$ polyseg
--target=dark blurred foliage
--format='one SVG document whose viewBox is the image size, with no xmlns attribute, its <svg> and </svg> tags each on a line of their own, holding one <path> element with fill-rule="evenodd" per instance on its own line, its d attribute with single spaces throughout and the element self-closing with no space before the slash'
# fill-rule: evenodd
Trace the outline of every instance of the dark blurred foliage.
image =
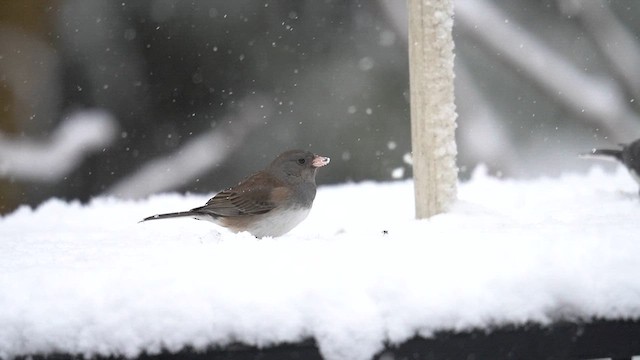
<svg viewBox="0 0 640 360">
<path fill-rule="evenodd" d="M 71 177 L 81 179 L 90 171 L 101 180 L 82 184 L 83 198 L 102 190 L 123 173 L 129 172 L 156 155 L 174 151 L 193 134 L 213 127 L 233 125 L 219 122 L 226 113 L 237 111 L 241 106 L 257 106 L 249 99 L 259 93 L 277 110 L 243 140 L 242 151 L 237 152 L 197 186 L 189 186 L 188 190 L 209 191 L 229 184 L 253 169 L 260 167 L 285 148 L 304 147 L 339 159 L 347 152 L 353 161 L 335 161 L 330 172 L 323 174 L 323 181 L 336 182 L 351 178 L 355 179 L 388 177 L 388 167 L 365 161 L 371 148 L 384 148 L 388 140 L 408 138 L 407 128 L 395 125 L 408 122 L 408 112 L 402 111 L 403 118 L 388 120 L 402 108 L 408 107 L 404 93 L 407 87 L 406 64 L 396 64 L 394 58 L 385 54 L 405 51 L 401 41 L 389 47 L 379 47 L 378 53 L 370 53 L 371 47 L 356 44 L 376 42 L 385 28 L 375 2 L 365 7 L 358 2 L 240 1 L 140 1 L 129 3 L 107 1 L 101 2 L 66 1 L 59 26 L 63 35 L 59 47 L 63 50 L 65 107 L 91 106 L 111 109 L 122 126 L 122 137 L 116 145 L 90 160 Z M 375 66 L 363 71 L 357 64 L 365 57 L 375 59 Z M 72 196 L 79 189 L 69 186 L 66 196 Z M 349 106 L 355 106 L 359 111 L 349 115 Z M 406 142 L 398 152 L 409 150 Z M 366 108 L 372 108 L 372 115 L 366 114 Z"/>
<path fill-rule="evenodd" d="M 49 194 L 66 198 L 89 199 L 154 157 L 175 151 L 193 135 L 213 128 L 233 126 L 232 121 L 220 121 L 245 106 L 267 106 L 273 109 L 242 141 L 242 146 L 207 175 L 179 190 L 208 192 L 232 184 L 250 172 L 263 166 L 281 151 L 291 148 L 306 148 L 333 157 L 332 170 L 321 173 L 318 182 L 328 183 L 369 178 L 390 178 L 390 170 L 409 149 L 407 90 L 408 86 L 407 63 L 395 54 L 406 52 L 404 42 L 392 40 L 381 43 L 381 33 L 392 34 L 378 5 L 370 2 L 320 1 L 138 1 L 128 2 L 70 0 L 53 2 L 11 2 L 13 17 L 21 21 L 31 18 L 30 13 L 35 13 L 50 25 L 26 32 L 45 41 L 55 55 L 59 73 L 60 81 L 41 93 L 56 92 L 61 104 L 18 125 L 24 133 L 45 136 L 66 113 L 82 108 L 103 108 L 112 113 L 120 125 L 120 137 L 112 146 L 90 156 L 62 182 L 33 186 L 22 200 L 33 204 Z M 389 141 L 396 141 L 395 156 L 384 156 Z M 3 2 L 2 13 L 8 10 L 8 2 Z"/>
<path fill-rule="evenodd" d="M 220 147 L 233 150 L 198 177 L 188 179 L 174 191 L 212 192 L 230 185 L 265 165 L 282 150 L 303 147 L 332 158 L 332 164 L 318 174 L 318 184 L 370 179 L 381 180 L 412 176 L 406 157 L 410 150 L 407 47 L 403 23 L 389 10 L 405 2 L 316 0 L 248 1 L 197 0 L 117 1 L 104 0 L 8 1 L 0 1 L 0 105 L 0 131 L 10 137 L 44 142 L 70 114 L 88 109 L 105 109 L 118 123 L 117 137 L 109 146 L 86 155 L 74 170 L 58 181 L 40 181 L 7 175 L 0 182 L 0 214 L 22 203 L 34 205 L 52 196 L 85 201 L 123 183 L 150 161 L 177 153 L 196 136 L 211 131 L 231 134 Z M 543 169 L 556 174 L 574 159 L 547 160 L 565 147 L 566 139 L 581 139 L 570 143 L 571 157 L 577 148 L 606 140 L 593 125 L 585 125 L 576 114 L 555 103 L 552 96 L 524 79 L 519 69 L 504 63 L 499 54 L 481 45 L 467 31 L 454 29 L 458 60 L 465 64 L 466 73 L 458 76 L 456 85 L 466 92 L 458 97 L 461 177 L 468 177 L 468 169 L 480 161 L 489 163 L 491 169 L 512 176 L 533 176 Z M 553 49 L 566 54 L 567 43 L 572 44 L 568 59 L 599 74 L 606 65 L 576 19 L 563 13 L 558 1 L 491 1 L 532 33 L 539 34 Z M 467 132 L 480 105 L 488 103 L 502 116 L 496 121 L 500 132 Z M 607 2 L 624 24 L 630 24 L 637 35 L 639 11 L 632 1 Z M 481 99 L 467 96 L 472 83 Z M 492 153 L 482 152 L 485 143 L 494 148 Z M 162 183 L 162 176 L 180 176 L 160 173 L 155 178 Z M 542 150 L 541 161 L 531 159 Z M 243 119 L 248 112 L 256 118 Z"/>
</svg>

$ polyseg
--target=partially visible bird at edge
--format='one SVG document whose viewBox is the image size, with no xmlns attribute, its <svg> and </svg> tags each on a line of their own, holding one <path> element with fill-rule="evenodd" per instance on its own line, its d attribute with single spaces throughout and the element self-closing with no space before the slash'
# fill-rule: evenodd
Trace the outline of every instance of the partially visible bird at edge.
<svg viewBox="0 0 640 360">
<path fill-rule="evenodd" d="M 581 154 L 581 157 L 586 158 L 598 158 L 617 161 L 625 166 L 634 180 L 640 185 L 640 139 L 639 139 L 627 144 L 619 144 L 619 149 L 592 149 L 592 152 Z"/>
</svg>

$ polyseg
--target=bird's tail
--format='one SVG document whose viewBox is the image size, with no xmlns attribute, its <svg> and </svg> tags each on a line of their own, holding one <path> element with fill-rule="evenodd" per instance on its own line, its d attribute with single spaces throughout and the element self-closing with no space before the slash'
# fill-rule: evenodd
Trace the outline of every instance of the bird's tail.
<svg viewBox="0 0 640 360">
<path fill-rule="evenodd" d="M 167 213 L 163 214 L 159 214 L 151 216 L 145 218 L 140 221 L 141 222 L 152 220 L 167 219 L 171 218 L 190 217 L 198 219 L 202 219 L 202 214 L 198 212 L 192 211 L 183 211 L 181 212 Z"/>
<path fill-rule="evenodd" d="M 590 152 L 581 154 L 580 157 L 585 158 L 612 158 L 619 161 L 622 161 L 622 151 L 620 150 L 608 149 L 594 149 Z"/>
</svg>

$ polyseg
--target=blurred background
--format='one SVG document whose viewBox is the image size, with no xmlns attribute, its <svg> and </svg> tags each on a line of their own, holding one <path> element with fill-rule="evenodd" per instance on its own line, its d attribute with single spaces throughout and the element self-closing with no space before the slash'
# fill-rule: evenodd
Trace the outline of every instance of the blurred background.
<svg viewBox="0 0 640 360">
<path fill-rule="evenodd" d="M 170 191 L 210 193 L 232 185 L 288 148 L 304 148 L 332 158 L 331 166 L 318 173 L 318 184 L 368 180 L 386 181 L 411 177 L 406 3 L 401 0 L 356 1 L 318 0 L 187 0 L 0 0 L 0 214 L 10 212 L 21 204 L 35 205 L 51 197 L 86 201 L 95 196 L 108 194 L 126 198 L 143 198 L 153 193 Z M 482 162 L 497 176 L 521 178 L 556 175 L 570 171 L 586 171 L 593 163 L 576 157 L 594 147 L 612 146 L 640 137 L 639 103 L 640 81 L 640 5 L 634 0 L 455 0 L 456 86 L 458 160 L 461 180 L 467 179 L 475 166 Z"/>
</svg>

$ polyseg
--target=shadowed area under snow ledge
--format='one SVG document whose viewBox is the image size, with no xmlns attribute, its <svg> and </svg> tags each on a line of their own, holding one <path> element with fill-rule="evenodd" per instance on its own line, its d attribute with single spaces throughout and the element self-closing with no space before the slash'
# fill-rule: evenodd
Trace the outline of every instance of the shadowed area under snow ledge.
<svg viewBox="0 0 640 360">
<path fill-rule="evenodd" d="M 202 349 L 209 345 L 239 342 L 262 346 L 314 337 L 327 360 L 368 359 L 383 347 L 384 341 L 401 342 L 417 334 L 428 336 L 437 330 L 460 330 L 499 324 L 518 324 L 528 321 L 544 323 L 563 318 L 640 318 L 640 204 L 636 184 L 621 167 L 611 174 L 594 167 L 588 174 L 570 174 L 555 179 L 515 180 L 493 178 L 478 169 L 470 181 L 460 185 L 458 201 L 450 212 L 424 221 L 413 220 L 413 190 L 411 182 L 352 184 L 319 188 L 314 207 L 308 219 L 284 237 L 257 239 L 247 233 L 233 234 L 208 222 L 182 219 L 137 223 L 141 218 L 156 213 L 192 208 L 203 204 L 210 195 L 157 195 L 141 202 L 99 197 L 86 206 L 52 199 L 35 210 L 24 207 L 0 220 L 0 358 L 27 354 L 61 352 L 67 353 L 135 356 L 143 352 L 176 351 L 187 345 Z"/>
</svg>

